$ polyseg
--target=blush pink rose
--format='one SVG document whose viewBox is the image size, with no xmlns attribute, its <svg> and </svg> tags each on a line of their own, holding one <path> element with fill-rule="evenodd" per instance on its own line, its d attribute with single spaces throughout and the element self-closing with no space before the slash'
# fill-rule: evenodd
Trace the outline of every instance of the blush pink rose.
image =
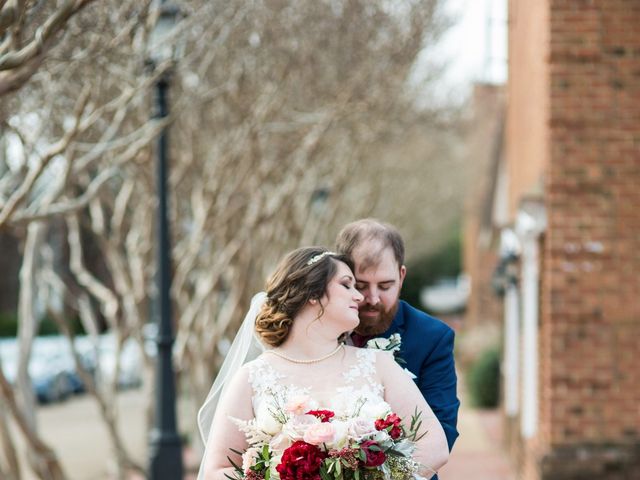
<svg viewBox="0 0 640 480">
<path fill-rule="evenodd" d="M 319 445 L 323 443 L 327 443 L 333 441 L 335 434 L 335 429 L 331 423 L 324 422 L 318 424 L 312 425 L 307 429 L 304 435 L 303 440 L 307 443 L 314 445 Z"/>
<path fill-rule="evenodd" d="M 250 447 L 242 454 L 242 469 L 245 474 L 249 471 L 249 469 L 255 465 L 260 451 L 257 447 Z"/>
<path fill-rule="evenodd" d="M 288 400 L 284 407 L 286 411 L 295 415 L 303 415 L 309 410 L 311 406 L 312 400 L 309 396 L 305 395 L 298 395 L 293 397 Z"/>
<path fill-rule="evenodd" d="M 296 415 L 287 422 L 283 427 L 282 433 L 288 436 L 291 440 L 296 441 L 302 440 L 307 430 L 312 426 L 321 423 L 319 419 L 311 415 Z"/>
</svg>

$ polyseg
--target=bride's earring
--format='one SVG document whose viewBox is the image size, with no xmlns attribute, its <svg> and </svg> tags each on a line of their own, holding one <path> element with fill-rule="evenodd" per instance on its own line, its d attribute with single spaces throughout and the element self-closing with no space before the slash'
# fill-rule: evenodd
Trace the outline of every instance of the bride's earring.
<svg viewBox="0 0 640 480">
<path fill-rule="evenodd" d="M 309 302 L 311 305 L 315 305 L 317 302 L 317 300 L 315 299 L 310 299 Z"/>
</svg>

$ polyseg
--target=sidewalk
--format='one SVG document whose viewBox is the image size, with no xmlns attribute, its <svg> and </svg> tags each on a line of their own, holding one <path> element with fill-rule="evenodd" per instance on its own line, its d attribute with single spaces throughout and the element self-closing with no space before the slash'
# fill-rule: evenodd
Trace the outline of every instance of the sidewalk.
<svg viewBox="0 0 640 480">
<path fill-rule="evenodd" d="M 460 393 L 462 404 L 459 414 L 458 425 L 459 436 L 455 444 L 448 463 L 440 471 L 439 480 L 514 480 L 515 476 L 506 453 L 502 447 L 502 428 L 499 410 L 478 410 L 467 406 L 469 402 L 465 397 L 464 389 L 460 387 Z M 465 379 L 460 379 L 459 386 Z"/>
</svg>

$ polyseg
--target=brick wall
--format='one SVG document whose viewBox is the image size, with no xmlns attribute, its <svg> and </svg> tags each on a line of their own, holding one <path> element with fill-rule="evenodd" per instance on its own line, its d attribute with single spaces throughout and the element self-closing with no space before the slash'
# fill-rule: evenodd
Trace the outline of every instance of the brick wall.
<svg viewBox="0 0 640 480">
<path fill-rule="evenodd" d="M 636 0 L 510 0 L 510 59 L 507 126 L 505 145 L 509 169 L 511 214 L 515 213 L 520 199 L 541 186 L 549 223 L 542 242 L 540 301 L 540 417 L 537 436 L 516 446 L 522 479 L 640 479 L 640 259 L 640 2 Z"/>
<path fill-rule="evenodd" d="M 640 2 L 628 0 L 550 0 L 549 5 L 549 163 L 545 187 L 548 221 L 544 252 L 541 330 L 541 436 L 546 452 L 540 459 L 542 478 L 640 478 L 640 369 L 638 363 L 640 356 Z"/>
</svg>

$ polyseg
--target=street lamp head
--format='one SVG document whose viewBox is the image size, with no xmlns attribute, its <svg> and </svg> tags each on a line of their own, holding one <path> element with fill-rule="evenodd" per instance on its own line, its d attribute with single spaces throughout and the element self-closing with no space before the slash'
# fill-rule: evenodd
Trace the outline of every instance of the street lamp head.
<svg viewBox="0 0 640 480">
<path fill-rule="evenodd" d="M 148 45 L 148 58 L 151 63 L 155 65 L 168 61 L 176 61 L 181 53 L 179 38 L 176 37 L 176 28 L 182 16 L 182 13 L 179 7 L 170 1 L 160 0 L 157 9 L 157 15 L 156 20 L 150 34 Z"/>
</svg>

